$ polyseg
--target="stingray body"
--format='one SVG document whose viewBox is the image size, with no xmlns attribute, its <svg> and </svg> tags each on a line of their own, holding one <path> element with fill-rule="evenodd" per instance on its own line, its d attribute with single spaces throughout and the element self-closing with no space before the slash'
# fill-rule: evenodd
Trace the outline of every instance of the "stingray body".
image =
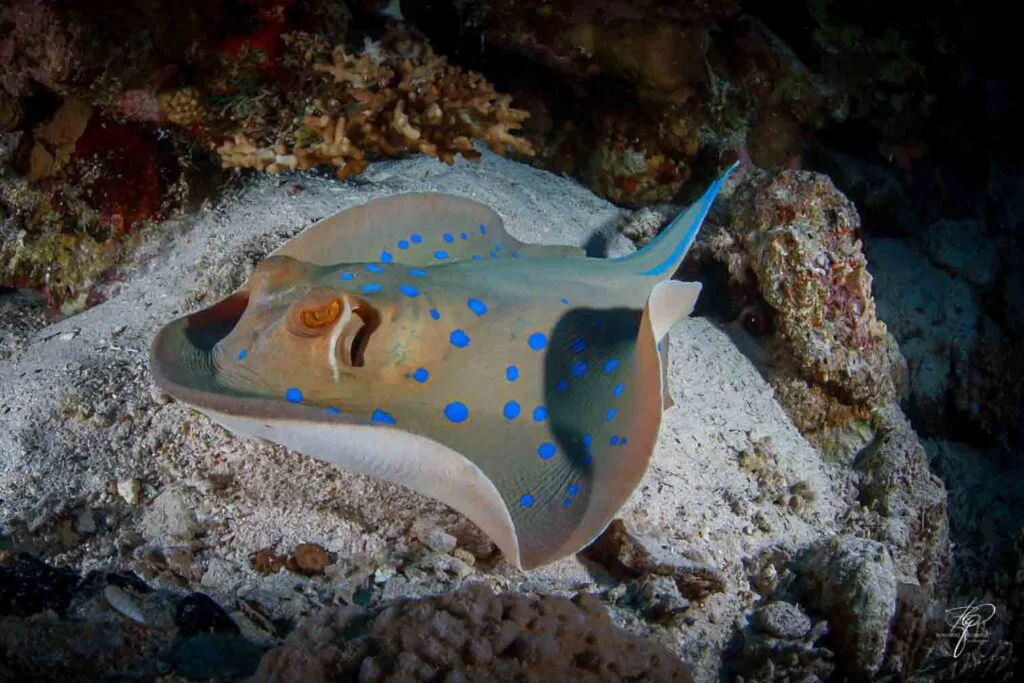
<svg viewBox="0 0 1024 683">
<path fill-rule="evenodd" d="M 477 202 L 441 194 L 406 194 L 379 199 L 345 210 L 310 227 L 261 263 L 240 290 L 209 308 L 171 322 L 160 330 L 152 345 L 151 366 L 158 385 L 238 434 L 266 439 L 339 466 L 401 484 L 449 504 L 475 522 L 517 566 L 528 569 L 577 552 L 604 529 L 644 475 L 656 442 L 663 409 L 669 405 L 664 374 L 667 359 L 661 343 L 671 325 L 691 312 L 701 285 L 671 280 L 728 173 L 643 250 L 619 259 L 586 258 L 580 249 L 521 244 L 505 232 L 499 215 Z"/>
</svg>

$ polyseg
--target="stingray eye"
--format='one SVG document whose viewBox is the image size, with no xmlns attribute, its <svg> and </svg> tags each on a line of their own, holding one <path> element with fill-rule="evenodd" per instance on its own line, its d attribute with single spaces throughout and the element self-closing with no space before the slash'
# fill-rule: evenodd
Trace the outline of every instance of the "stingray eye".
<svg viewBox="0 0 1024 683">
<path fill-rule="evenodd" d="M 319 329 L 332 324 L 339 318 L 341 311 L 341 303 L 338 299 L 334 299 L 326 305 L 321 307 L 302 311 L 301 316 L 301 321 L 304 326 L 311 329 Z"/>
<path fill-rule="evenodd" d="M 367 347 L 374 332 L 380 325 L 381 317 L 378 311 L 364 301 L 356 301 L 352 309 L 352 315 L 339 336 L 338 343 L 336 351 L 342 362 L 350 367 L 362 367 L 365 362 L 365 354 Z"/>
</svg>

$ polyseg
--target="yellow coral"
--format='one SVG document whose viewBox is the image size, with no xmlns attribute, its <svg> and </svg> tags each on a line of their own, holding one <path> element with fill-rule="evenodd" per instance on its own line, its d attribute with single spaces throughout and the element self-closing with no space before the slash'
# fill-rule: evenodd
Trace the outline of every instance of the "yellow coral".
<svg viewBox="0 0 1024 683">
<path fill-rule="evenodd" d="M 339 178 L 364 170 L 369 160 L 377 156 L 395 157 L 417 152 L 433 156 L 450 165 L 457 154 L 476 159 L 472 139 L 484 140 L 495 153 L 506 154 L 510 149 L 528 157 L 535 154 L 528 140 L 514 134 L 529 113 L 511 107 L 511 96 L 498 94 L 482 76 L 451 65 L 424 43 L 411 37 L 404 28 L 393 28 L 380 43 L 369 42 L 358 57 L 338 47 L 328 53 L 313 41 L 296 38 L 291 42 L 303 50 L 303 59 L 314 62 L 312 70 L 324 76 L 302 107 L 306 114 L 298 117 L 291 129 L 275 132 L 276 140 L 261 143 L 241 134 L 218 149 L 225 167 L 257 168 L 272 171 L 333 165 Z"/>
<path fill-rule="evenodd" d="M 158 104 L 165 115 L 170 122 L 178 125 L 187 126 L 201 121 L 205 113 L 201 100 L 201 92 L 196 88 L 189 87 L 163 91 L 157 95 Z"/>
</svg>

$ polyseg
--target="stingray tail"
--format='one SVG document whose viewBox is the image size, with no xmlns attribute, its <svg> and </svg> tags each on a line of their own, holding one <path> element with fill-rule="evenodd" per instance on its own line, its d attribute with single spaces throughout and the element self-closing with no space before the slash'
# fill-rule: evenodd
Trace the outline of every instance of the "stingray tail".
<svg viewBox="0 0 1024 683">
<path fill-rule="evenodd" d="M 638 274 L 646 276 L 665 278 L 671 277 L 679 266 L 693 242 L 714 200 L 722 187 L 739 162 L 736 162 L 719 177 L 698 200 L 685 211 L 678 215 L 664 230 L 640 250 L 617 260 L 620 264 L 625 265 Z"/>
</svg>

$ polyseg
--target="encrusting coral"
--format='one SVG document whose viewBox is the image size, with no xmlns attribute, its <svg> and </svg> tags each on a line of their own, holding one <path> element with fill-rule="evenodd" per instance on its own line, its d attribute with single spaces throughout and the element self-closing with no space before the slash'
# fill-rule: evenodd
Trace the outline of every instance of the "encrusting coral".
<svg viewBox="0 0 1024 683">
<path fill-rule="evenodd" d="M 805 434 L 843 426 L 855 420 L 866 420 L 870 411 L 890 403 L 899 395 L 906 371 L 904 361 L 884 322 L 877 319 L 866 258 L 855 235 L 861 222 L 853 204 L 839 192 L 825 175 L 801 171 L 766 172 L 753 170 L 737 188 L 730 201 L 727 223 L 709 240 L 713 257 L 725 264 L 734 283 L 754 285 L 771 311 L 777 334 L 772 376 L 780 400 Z"/>
<path fill-rule="evenodd" d="M 225 167 L 254 168 L 273 172 L 308 169 L 324 165 L 333 166 L 339 179 L 362 171 L 373 157 L 395 157 L 419 152 L 452 164 L 456 154 L 476 159 L 472 139 L 484 140 L 495 153 L 504 154 L 510 149 L 524 156 L 534 155 L 530 142 L 513 134 L 529 113 L 510 107 L 511 97 L 497 93 L 482 75 L 453 66 L 401 27 L 394 27 L 377 44 L 368 40 L 364 51 L 357 56 L 339 46 L 330 51 L 324 43 L 301 33 L 288 36 L 289 49 L 298 51 L 320 77 L 314 94 L 291 126 L 277 131 L 252 134 L 241 132 L 217 148 Z"/>
<path fill-rule="evenodd" d="M 283 644 L 265 655 L 252 681 L 267 682 L 356 680 L 368 682 L 430 680 L 461 681 L 693 681 L 688 666 L 658 643 L 617 630 L 596 596 L 582 595 L 573 600 L 555 596 L 533 597 L 521 594 L 494 595 L 486 585 L 473 582 L 448 595 L 401 601 L 373 616 L 361 607 L 331 608 L 314 615 L 289 635 Z"/>
</svg>

